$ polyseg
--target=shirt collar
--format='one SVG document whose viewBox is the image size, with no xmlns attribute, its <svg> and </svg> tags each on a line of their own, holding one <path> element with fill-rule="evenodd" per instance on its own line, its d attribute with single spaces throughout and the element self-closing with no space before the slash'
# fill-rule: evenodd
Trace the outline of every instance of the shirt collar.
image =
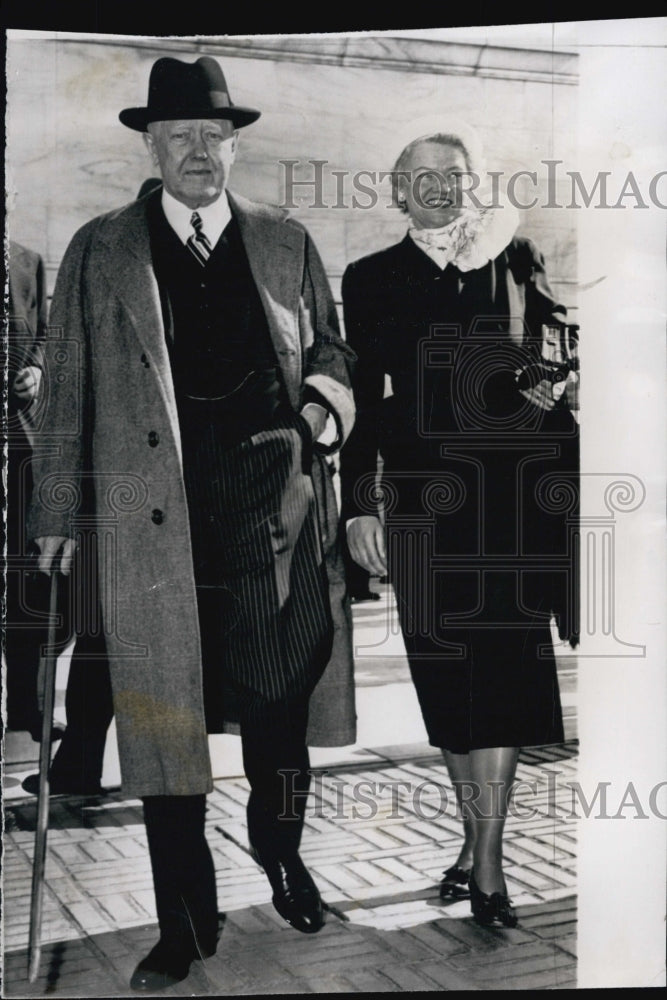
<svg viewBox="0 0 667 1000">
<path fill-rule="evenodd" d="M 232 217 L 227 197 L 225 193 L 210 205 L 200 207 L 196 210 L 202 219 L 203 230 L 213 248 L 216 244 L 222 233 Z M 190 222 L 193 210 L 172 196 L 163 186 L 162 195 L 162 207 L 166 218 L 172 228 L 184 244 L 194 232 Z"/>
</svg>

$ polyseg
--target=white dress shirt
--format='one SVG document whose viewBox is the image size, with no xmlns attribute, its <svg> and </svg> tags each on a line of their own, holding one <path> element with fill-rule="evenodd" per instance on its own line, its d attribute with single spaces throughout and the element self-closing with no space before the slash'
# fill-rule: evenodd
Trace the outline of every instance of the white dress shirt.
<svg viewBox="0 0 667 1000">
<path fill-rule="evenodd" d="M 217 200 L 209 205 L 200 207 L 196 210 L 202 220 L 204 233 L 208 239 L 212 248 L 216 245 L 224 229 L 231 220 L 231 212 L 226 194 L 224 192 Z M 163 186 L 162 195 L 162 208 L 169 224 L 184 244 L 193 235 L 194 231 L 190 221 L 194 210 L 190 208 L 175 198 Z"/>
</svg>

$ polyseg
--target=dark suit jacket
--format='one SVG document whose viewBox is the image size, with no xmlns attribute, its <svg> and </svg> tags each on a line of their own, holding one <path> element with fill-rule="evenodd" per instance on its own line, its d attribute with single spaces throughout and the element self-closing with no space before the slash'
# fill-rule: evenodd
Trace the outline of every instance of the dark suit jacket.
<svg viewBox="0 0 667 1000">
<path fill-rule="evenodd" d="M 32 488 L 30 469 L 31 444 L 26 429 L 35 410 L 35 403 L 28 407 L 13 393 L 12 386 L 19 371 L 30 365 L 41 367 L 43 362 L 43 343 L 46 331 L 47 303 L 43 259 L 35 252 L 10 240 L 9 249 L 9 297 L 7 323 L 7 375 L 8 401 L 7 423 L 8 445 L 7 506 L 7 542 L 9 555 L 22 555 L 26 541 L 24 526 L 26 508 Z"/>
<path fill-rule="evenodd" d="M 11 386 L 17 373 L 26 365 L 42 365 L 42 343 L 45 335 L 47 315 L 47 302 L 44 265 L 39 254 L 10 240 L 9 251 L 8 375 L 10 410 L 18 408 L 11 392 Z"/>
</svg>

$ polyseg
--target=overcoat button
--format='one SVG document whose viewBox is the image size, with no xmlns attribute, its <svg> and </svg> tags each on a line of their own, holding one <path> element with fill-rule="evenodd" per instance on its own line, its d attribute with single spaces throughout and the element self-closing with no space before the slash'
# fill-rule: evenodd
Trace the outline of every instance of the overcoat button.
<svg viewBox="0 0 667 1000">
<path fill-rule="evenodd" d="M 154 431 L 150 431 L 148 435 L 148 443 L 150 447 L 156 447 L 159 442 L 159 435 Z"/>
<path fill-rule="evenodd" d="M 151 518 L 154 524 L 159 525 L 163 523 L 164 517 L 163 512 L 159 509 L 154 509 L 151 514 Z"/>
<path fill-rule="evenodd" d="M 141 362 L 145 368 L 149 368 L 150 364 L 146 355 L 147 354 L 142 354 L 141 358 Z"/>
</svg>

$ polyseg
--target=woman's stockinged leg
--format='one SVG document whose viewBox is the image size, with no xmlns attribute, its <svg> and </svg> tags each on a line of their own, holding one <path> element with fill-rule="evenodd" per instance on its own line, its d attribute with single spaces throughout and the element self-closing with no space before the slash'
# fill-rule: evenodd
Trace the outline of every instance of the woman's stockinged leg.
<svg viewBox="0 0 667 1000">
<path fill-rule="evenodd" d="M 462 818 L 464 830 L 464 841 L 455 864 L 464 870 L 471 870 L 473 863 L 476 828 L 474 812 L 467 807 L 473 790 L 471 786 L 472 776 L 470 754 L 459 754 L 443 749 L 442 751 L 455 792 L 459 812 Z"/>
<path fill-rule="evenodd" d="M 519 749 L 514 747 L 498 747 L 473 750 L 469 753 L 470 766 L 470 801 L 466 807 L 473 817 L 474 831 L 473 864 L 476 884 L 485 893 L 506 892 L 502 867 L 503 853 L 503 835 L 509 798 L 515 778 Z"/>
</svg>

